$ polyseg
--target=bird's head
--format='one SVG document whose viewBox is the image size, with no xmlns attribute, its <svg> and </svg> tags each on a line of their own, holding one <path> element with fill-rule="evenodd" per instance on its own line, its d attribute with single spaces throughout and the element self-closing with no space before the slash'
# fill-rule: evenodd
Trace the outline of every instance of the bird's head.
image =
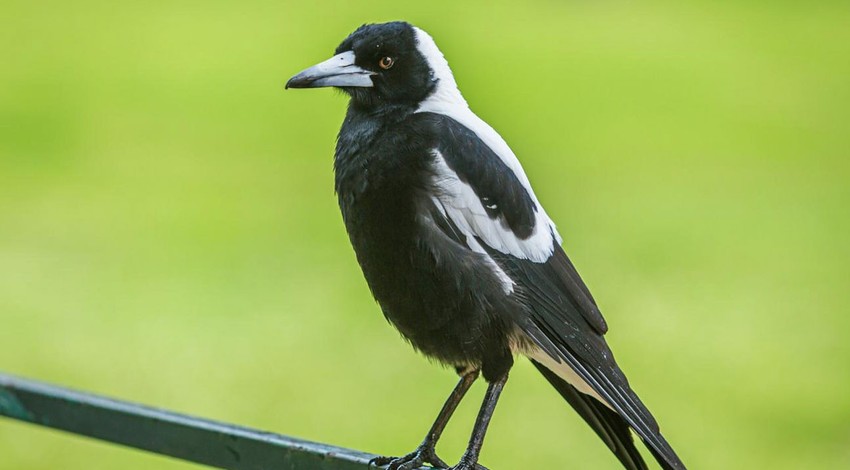
<svg viewBox="0 0 850 470">
<path fill-rule="evenodd" d="M 350 95 L 354 105 L 368 109 L 383 107 L 409 107 L 414 109 L 431 96 L 439 95 L 443 100 L 466 104 L 459 92 L 447 63 L 431 37 L 423 31 L 405 22 L 391 22 L 387 23 L 363 25 L 347 37 L 337 48 L 334 56 L 295 75 L 286 83 L 286 88 L 337 87 Z"/>
</svg>

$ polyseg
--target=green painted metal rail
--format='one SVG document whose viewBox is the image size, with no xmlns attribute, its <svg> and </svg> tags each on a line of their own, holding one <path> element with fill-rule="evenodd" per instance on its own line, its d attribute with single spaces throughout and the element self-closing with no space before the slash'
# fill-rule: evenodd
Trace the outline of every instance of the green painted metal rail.
<svg viewBox="0 0 850 470">
<path fill-rule="evenodd" d="M 370 468 L 368 462 L 374 455 L 357 451 L 190 416 L 73 390 L 0 373 L 0 415 L 15 419 L 214 467 L 235 470 L 282 470 L 307 469 L 364 470 Z"/>
</svg>

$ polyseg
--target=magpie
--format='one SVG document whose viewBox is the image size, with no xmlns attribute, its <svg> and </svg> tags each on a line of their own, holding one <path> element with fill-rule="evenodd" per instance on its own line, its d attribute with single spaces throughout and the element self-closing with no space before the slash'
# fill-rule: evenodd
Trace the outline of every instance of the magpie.
<svg viewBox="0 0 850 470">
<path fill-rule="evenodd" d="M 335 188 L 345 227 L 367 283 L 388 322 L 419 352 L 456 370 L 460 379 L 422 443 L 413 452 L 401 457 L 379 457 L 372 462 L 396 470 L 410 470 L 428 464 L 441 468 L 449 467 L 436 453 L 435 446 L 453 412 L 479 374 L 489 383 L 468 446 L 454 470 L 482 469 L 478 459 L 491 416 L 517 356 L 527 356 L 545 378 L 582 417 L 628 470 L 648 468 L 633 442 L 631 429 L 641 438 L 664 470 L 686 468 L 660 432 L 656 420 L 631 388 L 603 336 L 609 329 L 594 299 L 561 246 L 562 239 L 534 192 L 515 154 L 498 133 L 470 110 L 444 57 L 429 34 L 405 21 L 363 25 L 342 41 L 331 58 L 294 75 L 285 88 L 337 87 L 350 97 L 334 154 Z"/>
</svg>

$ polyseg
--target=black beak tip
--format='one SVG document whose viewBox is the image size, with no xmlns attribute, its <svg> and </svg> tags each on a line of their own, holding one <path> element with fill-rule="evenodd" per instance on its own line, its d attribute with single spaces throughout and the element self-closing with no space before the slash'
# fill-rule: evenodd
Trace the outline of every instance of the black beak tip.
<svg viewBox="0 0 850 470">
<path fill-rule="evenodd" d="M 308 77 L 304 77 L 300 74 L 299 74 L 292 77 L 287 81 L 285 85 L 285 89 L 294 88 L 305 88 L 309 87 L 309 86 L 312 81 Z"/>
</svg>

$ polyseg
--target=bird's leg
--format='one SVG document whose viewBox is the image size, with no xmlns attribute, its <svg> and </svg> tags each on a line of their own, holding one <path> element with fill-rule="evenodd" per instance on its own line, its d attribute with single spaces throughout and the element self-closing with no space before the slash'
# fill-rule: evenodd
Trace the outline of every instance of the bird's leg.
<svg viewBox="0 0 850 470">
<path fill-rule="evenodd" d="M 473 431 L 468 446 L 459 463 L 449 470 L 470 470 L 484 468 L 477 464 L 484 438 L 492 415 L 508 376 L 506 372 L 503 377 L 489 384 L 488 388 L 474 426 Z"/>
<path fill-rule="evenodd" d="M 425 463 L 432 465 L 438 468 L 446 468 L 447 464 L 436 455 L 435 447 L 449 420 L 471 386 L 478 377 L 480 371 L 474 370 L 463 375 L 443 406 L 440 412 L 424 440 L 414 452 L 401 457 L 378 457 L 371 460 L 369 464 L 379 466 L 388 465 L 388 470 L 406 470 L 418 468 Z"/>
<path fill-rule="evenodd" d="M 426 462 L 436 466 L 444 467 L 447 465 L 443 461 L 436 456 L 435 447 L 447 424 L 459 404 L 471 386 L 478 377 L 479 373 L 477 369 L 463 375 L 449 397 L 444 404 L 437 418 L 420 446 L 418 450 L 425 452 L 427 458 Z"/>
</svg>

